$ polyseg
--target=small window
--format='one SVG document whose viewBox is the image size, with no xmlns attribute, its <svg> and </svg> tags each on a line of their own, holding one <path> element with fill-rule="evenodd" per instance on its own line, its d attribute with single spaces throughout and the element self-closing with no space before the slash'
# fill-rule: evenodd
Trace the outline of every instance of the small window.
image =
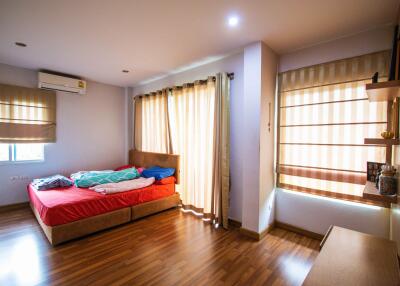
<svg viewBox="0 0 400 286">
<path fill-rule="evenodd" d="M 9 161 L 9 154 L 10 156 L 9 146 L 8 144 L 0 144 L 0 161 Z"/>
<path fill-rule="evenodd" d="M 0 162 L 25 162 L 40 161 L 44 161 L 44 144 L 38 143 L 34 143 L 30 144 L 0 144 Z"/>
<path fill-rule="evenodd" d="M 44 159 L 44 144 L 14 144 L 13 147 L 14 148 L 13 152 L 14 156 L 13 157 L 14 161 L 43 161 Z"/>
</svg>

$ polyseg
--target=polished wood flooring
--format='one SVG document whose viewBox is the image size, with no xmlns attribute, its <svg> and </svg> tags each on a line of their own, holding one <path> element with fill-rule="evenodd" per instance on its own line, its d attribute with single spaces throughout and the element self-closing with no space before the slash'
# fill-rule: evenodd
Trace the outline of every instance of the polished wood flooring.
<svg viewBox="0 0 400 286">
<path fill-rule="evenodd" d="M 177 209 L 171 210 L 55 247 L 50 246 L 31 212 L 28 208 L 0 213 L 0 285 L 186 285 L 300 285 L 309 271 L 318 252 L 319 241 L 280 229 L 275 229 L 258 242 L 243 236 L 236 227 L 228 231 L 216 229 L 190 214 L 186 214 Z"/>
</svg>

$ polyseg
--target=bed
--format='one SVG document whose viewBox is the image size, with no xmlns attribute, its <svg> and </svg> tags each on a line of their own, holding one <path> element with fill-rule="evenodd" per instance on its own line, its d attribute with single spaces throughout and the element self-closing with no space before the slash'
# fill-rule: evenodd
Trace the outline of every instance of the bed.
<svg viewBox="0 0 400 286">
<path fill-rule="evenodd" d="M 175 184 L 179 182 L 179 155 L 174 155 L 146 152 L 131 150 L 129 154 L 129 164 L 136 166 L 147 167 L 157 165 L 163 167 L 176 168 L 174 177 L 141 189 L 109 195 L 100 194 L 85 188 L 72 187 L 43 191 L 38 191 L 29 184 L 28 193 L 32 210 L 50 243 L 55 245 L 102 230 L 138 219 L 179 205 L 180 197 L 175 191 Z"/>
</svg>

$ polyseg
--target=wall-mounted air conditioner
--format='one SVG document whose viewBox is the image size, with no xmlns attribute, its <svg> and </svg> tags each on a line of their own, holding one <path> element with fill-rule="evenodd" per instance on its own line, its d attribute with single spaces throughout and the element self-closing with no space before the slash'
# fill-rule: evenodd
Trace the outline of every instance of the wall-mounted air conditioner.
<svg viewBox="0 0 400 286">
<path fill-rule="evenodd" d="M 39 72 L 38 79 L 38 87 L 42 89 L 61 91 L 79 94 L 84 95 L 86 92 L 86 82 L 83 80 L 64 76 L 43 72 Z"/>
</svg>

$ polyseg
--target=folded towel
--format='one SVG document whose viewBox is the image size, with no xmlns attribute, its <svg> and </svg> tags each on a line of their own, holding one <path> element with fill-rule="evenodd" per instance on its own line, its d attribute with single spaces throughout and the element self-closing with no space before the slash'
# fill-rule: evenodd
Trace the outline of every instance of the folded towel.
<svg viewBox="0 0 400 286">
<path fill-rule="evenodd" d="M 114 183 L 110 183 L 98 185 L 95 186 L 90 188 L 90 189 L 103 194 L 110 194 L 129 191 L 131 190 L 143 188 L 151 185 L 155 182 L 155 178 L 153 177 L 149 178 L 145 178 L 141 177 L 136 179 Z"/>
</svg>

